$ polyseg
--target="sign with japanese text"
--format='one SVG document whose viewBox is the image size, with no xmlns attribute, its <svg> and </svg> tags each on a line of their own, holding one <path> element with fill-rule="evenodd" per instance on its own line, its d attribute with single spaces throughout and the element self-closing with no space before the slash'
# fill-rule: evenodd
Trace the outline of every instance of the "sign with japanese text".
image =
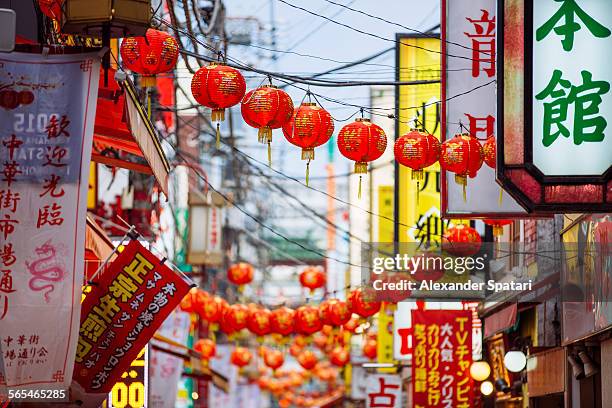
<svg viewBox="0 0 612 408">
<path fill-rule="evenodd" d="M 99 63 L 96 54 L 48 55 L 12 53 L 0 55 L 0 340 L 4 361 L 0 383 L 12 388 L 67 389 L 71 382 L 79 321 L 81 286 L 83 281 L 87 194 L 98 81 Z"/>
<path fill-rule="evenodd" d="M 366 408 L 402 408 L 402 385 L 400 375 L 375 374 L 377 375 L 366 375 L 366 382 L 365 392 L 366 396 Z"/>
<path fill-rule="evenodd" d="M 138 355 L 132 362 L 126 371 L 121 375 L 121 379 L 114 385 L 109 395 L 108 404 L 108 408 L 145 408 L 149 406 L 148 401 L 149 385 L 148 383 L 149 347 L 145 346 Z"/>
<path fill-rule="evenodd" d="M 79 335 L 76 354 L 74 379 L 88 392 L 108 392 L 153 335 L 157 329 L 189 290 L 190 286 L 184 279 L 173 271 L 137 241 L 133 239 L 103 273 L 83 302 Z"/>
<path fill-rule="evenodd" d="M 498 131 L 497 178 L 504 188 L 528 211 L 538 216 L 564 212 L 584 212 L 595 213 L 612 211 L 612 153 L 612 140 L 607 137 L 612 116 L 612 93 L 610 89 L 612 56 L 605 52 L 612 44 L 612 2 L 604 0 L 498 0 L 499 27 L 506 27 L 498 32 L 498 104 L 497 125 Z"/>
<path fill-rule="evenodd" d="M 442 57 L 443 63 L 442 86 L 442 136 L 445 141 L 460 133 L 468 132 L 483 143 L 487 138 L 496 136 L 496 105 L 497 101 L 496 74 L 496 39 L 498 23 L 496 13 L 496 0 L 442 0 Z M 525 211 L 511 196 L 502 190 L 495 180 L 495 170 L 484 163 L 474 178 L 469 178 L 466 198 L 464 200 L 463 187 L 455 182 L 452 173 L 442 171 L 442 211 L 445 216 L 475 217 L 480 216 L 494 217 L 496 215 L 525 215 Z M 462 97 L 452 98 L 458 94 Z"/>
<path fill-rule="evenodd" d="M 412 366 L 413 404 L 414 408 L 434 408 L 441 407 L 468 408 L 472 406 L 472 380 L 469 371 L 472 361 L 472 311 L 458 310 L 413 310 L 412 315 L 414 348 Z"/>
</svg>

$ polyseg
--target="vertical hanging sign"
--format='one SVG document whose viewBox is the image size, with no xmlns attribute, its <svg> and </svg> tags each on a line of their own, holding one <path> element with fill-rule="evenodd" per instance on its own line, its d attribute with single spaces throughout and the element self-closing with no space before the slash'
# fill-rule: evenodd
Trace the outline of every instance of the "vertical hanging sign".
<svg viewBox="0 0 612 408">
<path fill-rule="evenodd" d="M 99 63 L 95 54 L 49 55 L 13 53 L 0 55 L 0 339 L 4 362 L 0 383 L 12 388 L 67 389 L 71 382 L 79 323 L 79 315 L 84 266 L 84 252 L 88 182 L 98 81 Z"/>
</svg>

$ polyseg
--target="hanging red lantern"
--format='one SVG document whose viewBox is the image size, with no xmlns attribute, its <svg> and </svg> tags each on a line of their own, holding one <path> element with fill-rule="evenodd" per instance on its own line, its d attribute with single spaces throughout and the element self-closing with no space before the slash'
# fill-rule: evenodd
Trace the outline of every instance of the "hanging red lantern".
<svg viewBox="0 0 612 408">
<path fill-rule="evenodd" d="M 269 334 L 271 330 L 271 326 L 270 322 L 271 314 L 270 310 L 263 308 L 258 308 L 251 311 L 247 319 L 247 328 L 254 334 L 258 336 L 258 341 L 262 342 L 265 335 Z"/>
<path fill-rule="evenodd" d="M 467 134 L 461 134 L 454 137 L 441 144 L 440 164 L 441 168 L 447 171 L 455 173 L 455 182 L 463 186 L 464 196 L 465 201 L 465 188 L 467 184 L 467 176 L 474 178 L 481 167 L 483 162 L 483 156 L 482 147 L 477 139 Z"/>
<path fill-rule="evenodd" d="M 432 165 L 440 158 L 440 144 L 437 138 L 429 133 L 412 129 L 409 133 L 400 137 L 395 141 L 394 150 L 395 159 L 402 165 L 412 169 L 412 179 L 423 180 L 423 169 Z"/>
<path fill-rule="evenodd" d="M 207 321 L 210 325 L 212 330 L 216 330 L 221 319 L 225 311 L 229 306 L 226 301 L 222 298 L 218 296 L 210 297 L 212 296 L 207 296 L 204 300 L 202 304 L 198 313 L 201 319 Z"/>
<path fill-rule="evenodd" d="M 191 87 L 192 94 L 195 100 L 202 105 L 212 109 L 211 116 L 211 120 L 217 122 L 217 148 L 220 147 L 220 122 L 225 120 L 225 109 L 238 104 L 242 99 L 246 91 L 246 83 L 244 78 L 240 71 L 228 66 L 218 63 L 212 63 L 207 66 L 199 69 L 192 78 Z"/>
<path fill-rule="evenodd" d="M 291 345 L 289 349 L 289 353 L 294 357 L 296 357 L 302 352 L 303 348 L 303 347 L 295 343 Z"/>
<path fill-rule="evenodd" d="M 270 318 L 271 332 L 279 334 L 283 336 L 287 336 L 291 334 L 294 330 L 294 320 L 295 312 L 293 309 L 283 306 L 272 311 Z"/>
<path fill-rule="evenodd" d="M 320 268 L 311 266 L 306 268 L 301 272 L 299 276 L 300 284 L 304 287 L 309 288 L 311 294 L 317 289 L 323 287 L 326 283 L 326 275 Z"/>
<path fill-rule="evenodd" d="M 482 145 L 483 155 L 484 162 L 493 169 L 496 169 L 496 140 L 494 136 L 489 136 L 486 140 L 484 144 Z"/>
<path fill-rule="evenodd" d="M 322 329 L 322 323 L 320 319 L 318 310 L 316 307 L 308 305 L 304 305 L 299 307 L 296 311 L 295 320 L 295 328 L 297 332 L 307 336 L 309 336 L 318 331 Z"/>
<path fill-rule="evenodd" d="M 282 366 L 284 362 L 284 357 L 282 352 L 278 350 L 274 349 L 267 349 L 264 353 L 264 361 L 265 365 L 269 367 L 273 370 L 276 370 Z"/>
<path fill-rule="evenodd" d="M 175 38 L 164 32 L 153 29 L 148 29 L 144 37 L 129 37 L 124 39 L 121 44 L 120 53 L 124 67 L 142 75 L 142 80 L 141 85 L 145 87 L 151 87 L 155 85 L 155 75 L 161 73 L 167 72 L 173 69 L 177 62 L 179 50 L 178 44 Z"/>
<path fill-rule="evenodd" d="M 341 154 L 351 160 L 355 161 L 355 173 L 360 175 L 359 191 L 358 196 L 361 197 L 361 175 L 367 173 L 368 163 L 377 159 L 385 152 L 387 145 L 387 138 L 382 128 L 375 124 L 371 123 L 369 119 L 361 118 L 357 118 L 354 122 L 344 126 L 339 132 L 337 140 L 337 144 Z"/>
<path fill-rule="evenodd" d="M 330 308 L 330 300 L 332 299 L 325 299 L 320 303 L 318 307 L 319 311 L 319 316 L 323 325 L 331 325 Z"/>
<path fill-rule="evenodd" d="M 367 340 L 364 342 L 362 350 L 364 356 L 371 360 L 372 360 L 376 359 L 377 355 L 377 340 L 371 338 Z"/>
<path fill-rule="evenodd" d="M 294 110 L 293 103 L 289 95 L 285 92 L 271 85 L 266 85 L 250 91 L 242 99 L 241 110 L 243 118 L 249 126 L 259 129 L 258 134 L 258 142 L 268 144 L 268 160 L 271 164 L 271 155 L 272 129 L 280 128 L 291 119 Z"/>
<path fill-rule="evenodd" d="M 249 314 L 249 310 L 248 307 L 242 304 L 232 304 L 227 310 L 224 318 L 229 326 L 235 331 L 239 331 L 243 329 L 247 326 L 247 322 Z"/>
<path fill-rule="evenodd" d="M 304 350 L 297 356 L 297 360 L 300 365 L 306 370 L 310 370 L 314 368 L 317 364 L 318 360 L 315 353 L 313 351 L 309 350 Z"/>
<path fill-rule="evenodd" d="M 350 320 L 352 314 L 348 307 L 347 303 L 336 299 L 330 299 L 323 302 L 319 305 L 320 316 L 323 323 L 326 324 L 336 326 L 342 326 Z"/>
<path fill-rule="evenodd" d="M 210 297 L 207 293 L 198 288 L 192 288 L 182 300 L 181 299 L 180 306 L 181 310 L 188 313 L 199 313 L 204 302 L 206 297 Z"/>
<path fill-rule="evenodd" d="M 341 346 L 336 346 L 330 354 L 330 362 L 334 365 L 340 367 L 344 367 L 350 360 L 350 355 L 346 348 Z"/>
<path fill-rule="evenodd" d="M 38 0 L 38 2 L 41 12 L 50 18 L 55 20 L 60 21 L 62 14 L 62 9 L 64 0 Z"/>
<path fill-rule="evenodd" d="M 244 285 L 248 284 L 253 281 L 254 273 L 254 268 L 250 264 L 243 262 L 239 262 L 241 263 L 234 264 L 229 267 L 227 271 L 227 277 L 229 281 L 238 286 L 239 291 L 243 290 Z"/>
<path fill-rule="evenodd" d="M 231 354 L 230 358 L 231 364 L 232 364 L 242 369 L 242 368 L 250 363 L 252 356 L 251 352 L 247 348 L 241 347 L 236 347 Z"/>
<path fill-rule="evenodd" d="M 306 174 L 306 183 L 308 186 L 310 161 L 315 159 L 315 155 L 314 149 L 328 142 L 332 135 L 334 130 L 334 125 L 331 115 L 324 109 L 320 107 L 315 103 L 302 103 L 288 122 L 282 126 L 284 136 L 292 144 L 302 148 L 301 160 L 308 160 Z"/>
<path fill-rule="evenodd" d="M 497 237 L 502 235 L 503 233 L 503 227 L 507 225 L 513 224 L 513 220 L 503 219 L 485 219 L 484 222 L 487 225 L 492 226 L 493 230 L 493 235 Z"/>
<path fill-rule="evenodd" d="M 313 342 L 315 346 L 324 351 L 328 343 L 328 336 L 322 333 L 318 333 L 313 336 Z"/>
<path fill-rule="evenodd" d="M 194 350 L 200 354 L 202 360 L 208 360 L 211 358 L 215 357 L 216 353 L 216 344 L 213 340 L 209 339 L 199 339 L 194 345 Z"/>
<path fill-rule="evenodd" d="M 351 317 L 348 322 L 343 325 L 343 328 L 351 333 L 355 333 L 356 329 L 358 328 L 360 324 L 359 319 L 358 317 Z M 347 305 L 348 307 L 348 303 L 347 301 Z"/>
<path fill-rule="evenodd" d="M 463 224 L 459 224 L 448 229 L 442 239 L 442 249 L 455 256 L 462 257 L 474 256 L 480 250 L 482 242 L 480 235 L 475 229 Z"/>
<path fill-rule="evenodd" d="M 364 318 L 369 317 L 377 313 L 380 309 L 382 303 L 375 301 L 368 301 L 364 298 L 364 294 L 362 289 L 359 288 L 352 291 L 347 298 L 347 304 L 351 312 L 355 313 Z"/>
</svg>

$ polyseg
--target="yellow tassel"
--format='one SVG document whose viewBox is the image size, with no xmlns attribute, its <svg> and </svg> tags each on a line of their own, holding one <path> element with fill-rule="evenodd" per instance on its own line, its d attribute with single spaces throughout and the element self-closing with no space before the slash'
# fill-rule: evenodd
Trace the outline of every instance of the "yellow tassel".
<svg viewBox="0 0 612 408">
<path fill-rule="evenodd" d="M 358 199 L 361 199 L 362 193 L 362 177 L 360 174 L 359 180 L 358 195 Z"/>
<path fill-rule="evenodd" d="M 419 205 L 420 188 L 420 182 L 417 178 L 417 186 L 416 199 L 417 209 Z"/>
<path fill-rule="evenodd" d="M 499 201 L 498 205 L 501 207 L 502 206 L 503 198 L 503 190 L 500 186 L 499 191 Z"/>
<path fill-rule="evenodd" d="M 217 122 L 216 133 L 216 148 L 219 149 L 220 149 L 220 124 L 221 123 Z"/>
<path fill-rule="evenodd" d="M 271 142 L 269 139 L 268 144 L 268 162 L 270 168 L 271 166 L 272 161 L 271 146 Z"/>
<path fill-rule="evenodd" d="M 310 159 L 307 163 L 306 170 L 306 184 L 308 187 L 309 183 L 309 171 Z"/>
<path fill-rule="evenodd" d="M 466 184 L 464 184 L 462 185 L 463 199 L 464 203 L 468 202 L 467 201 Z"/>
<path fill-rule="evenodd" d="M 148 87 L 147 90 L 147 114 L 149 119 L 151 119 L 151 96 L 150 98 Z"/>
</svg>

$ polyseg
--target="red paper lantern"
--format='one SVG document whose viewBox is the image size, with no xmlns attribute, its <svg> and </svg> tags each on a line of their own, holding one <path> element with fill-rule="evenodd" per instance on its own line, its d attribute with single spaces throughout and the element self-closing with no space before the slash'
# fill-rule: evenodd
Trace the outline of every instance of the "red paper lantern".
<svg viewBox="0 0 612 408">
<path fill-rule="evenodd" d="M 482 242 L 479 234 L 475 229 L 465 225 L 460 224 L 448 229 L 444 235 L 442 241 L 442 247 L 446 252 L 459 257 L 473 256 L 480 250 Z"/>
<path fill-rule="evenodd" d="M 289 353 L 294 357 L 296 357 L 302 352 L 303 348 L 303 347 L 295 343 L 291 345 L 289 349 Z"/>
<path fill-rule="evenodd" d="M 496 169 L 496 140 L 494 136 L 489 136 L 486 140 L 484 144 L 482 145 L 483 155 L 484 162 L 493 169 Z"/>
<path fill-rule="evenodd" d="M 364 318 L 369 317 L 377 313 L 380 309 L 382 303 L 375 301 L 368 301 L 364 299 L 364 295 L 363 290 L 359 288 L 352 291 L 349 295 L 347 299 L 347 304 L 351 312 L 355 313 Z"/>
<path fill-rule="evenodd" d="M 207 321 L 211 324 L 215 324 L 219 322 L 225 310 L 225 308 L 229 306 L 226 301 L 218 296 L 206 296 L 203 301 L 199 308 L 198 313 L 201 319 Z"/>
<path fill-rule="evenodd" d="M 412 179 L 423 180 L 423 169 L 432 165 L 439 159 L 440 153 L 440 143 L 436 137 L 428 133 L 416 130 L 412 130 L 408 133 L 398 138 L 395 143 L 394 148 L 395 159 L 402 165 L 412 169 Z"/>
<path fill-rule="evenodd" d="M 467 177 L 475 178 L 477 171 L 481 168 L 483 161 L 483 156 L 482 147 L 477 139 L 467 134 L 457 135 L 451 139 L 441 144 L 440 165 L 442 169 L 455 173 L 455 181 L 464 187 L 464 194 L 467 183 Z"/>
<path fill-rule="evenodd" d="M 343 367 L 350 361 L 350 357 L 349 353 L 346 349 L 346 347 L 338 346 L 334 348 L 330 354 L 330 362 L 334 365 L 339 367 Z"/>
<path fill-rule="evenodd" d="M 369 339 L 365 341 L 365 342 L 362 349 L 363 355 L 369 359 L 372 360 L 376 359 L 377 355 L 377 341 L 374 339 Z"/>
<path fill-rule="evenodd" d="M 247 322 L 249 314 L 249 310 L 248 307 L 242 304 L 234 304 L 229 307 L 226 312 L 224 318 L 229 327 L 231 327 L 234 331 L 238 331 L 243 329 L 247 326 Z"/>
<path fill-rule="evenodd" d="M 302 152 L 301 156 L 302 160 L 308 160 L 307 169 L 307 185 L 308 183 L 308 172 L 310 161 L 315 158 L 314 148 L 327 143 L 333 134 L 334 128 L 332 117 L 327 111 L 320 107 L 315 103 L 302 103 L 288 122 L 282 127 L 283 133 L 288 141 L 294 145 L 302 148 Z"/>
<path fill-rule="evenodd" d="M 228 280 L 234 284 L 239 286 L 239 290 L 242 290 L 243 286 L 252 282 L 254 275 L 254 268 L 248 263 L 241 262 L 230 266 L 227 271 L 227 276 Z"/>
<path fill-rule="evenodd" d="M 213 340 L 209 339 L 199 339 L 194 346 L 194 350 L 200 354 L 202 360 L 208 360 L 216 355 L 216 344 Z"/>
<path fill-rule="evenodd" d="M 250 363 L 252 356 L 251 352 L 247 348 L 241 347 L 236 347 L 232 353 L 231 352 L 230 360 L 232 364 L 240 368 L 242 368 Z"/>
<path fill-rule="evenodd" d="M 309 336 L 318 331 L 322 329 L 322 323 L 320 319 L 318 310 L 316 307 L 308 305 L 304 305 L 299 307 L 296 311 L 295 320 L 295 328 L 297 332 L 304 335 Z"/>
<path fill-rule="evenodd" d="M 324 351 L 328 343 L 328 336 L 322 333 L 318 333 L 313 336 L 313 342 L 315 346 Z"/>
<path fill-rule="evenodd" d="M 317 289 L 323 287 L 326 283 L 326 276 L 324 272 L 319 268 L 310 266 L 306 268 L 300 273 L 299 278 L 300 282 L 302 286 L 310 289 L 311 294 Z"/>
<path fill-rule="evenodd" d="M 342 326 L 350 320 L 352 314 L 348 307 L 347 303 L 336 299 L 330 299 L 323 302 L 319 305 L 320 316 L 323 323 L 326 324 L 336 326 Z"/>
<path fill-rule="evenodd" d="M 272 141 L 272 129 L 280 128 L 291 119 L 294 110 L 293 103 L 289 95 L 285 92 L 271 85 L 266 85 L 258 88 L 247 93 L 242 101 L 241 110 L 243 118 L 249 126 L 259 129 L 258 134 L 258 142 L 268 144 L 268 148 L 269 162 L 271 158 L 270 145 Z"/>
<path fill-rule="evenodd" d="M 317 364 L 318 360 L 315 353 L 313 351 L 309 350 L 304 350 L 297 356 L 297 360 L 300 365 L 306 370 L 310 370 L 314 368 Z"/>
<path fill-rule="evenodd" d="M 65 0 L 38 0 L 38 2 L 41 12 L 50 18 L 60 21 L 62 14 L 62 7 Z"/>
<path fill-rule="evenodd" d="M 295 312 L 293 309 L 283 306 L 272 311 L 270 318 L 271 332 L 279 334 L 283 336 L 287 336 L 291 334 L 294 330 L 294 320 Z"/>
<path fill-rule="evenodd" d="M 270 320 L 272 314 L 269 309 L 263 308 L 258 308 L 251 311 L 249 314 L 247 321 L 247 327 L 251 332 L 260 338 L 257 340 L 263 341 L 262 337 L 270 333 L 271 329 L 271 325 Z"/>
<path fill-rule="evenodd" d="M 276 370 L 282 366 L 284 362 L 284 357 L 282 352 L 278 350 L 274 349 L 267 349 L 264 353 L 264 361 L 265 365 L 269 367 L 273 370 Z"/>
<path fill-rule="evenodd" d="M 203 304 L 205 300 L 209 295 L 201 289 L 196 288 L 192 288 L 185 296 L 180 303 L 180 307 L 182 311 L 190 313 L 199 313 Z"/>
<path fill-rule="evenodd" d="M 503 233 L 503 228 L 504 226 L 509 225 L 513 223 L 513 220 L 503 219 L 485 219 L 484 222 L 486 224 L 493 227 L 493 235 L 496 236 L 501 236 Z"/>
<path fill-rule="evenodd" d="M 167 72 L 173 69 L 177 62 L 179 50 L 178 44 L 175 38 L 164 32 L 153 29 L 148 29 L 144 37 L 129 37 L 124 39 L 121 44 L 120 53 L 122 60 L 123 66 L 142 75 L 142 85 L 146 87 L 150 87 L 155 85 L 155 75 L 161 73 Z"/>
</svg>

